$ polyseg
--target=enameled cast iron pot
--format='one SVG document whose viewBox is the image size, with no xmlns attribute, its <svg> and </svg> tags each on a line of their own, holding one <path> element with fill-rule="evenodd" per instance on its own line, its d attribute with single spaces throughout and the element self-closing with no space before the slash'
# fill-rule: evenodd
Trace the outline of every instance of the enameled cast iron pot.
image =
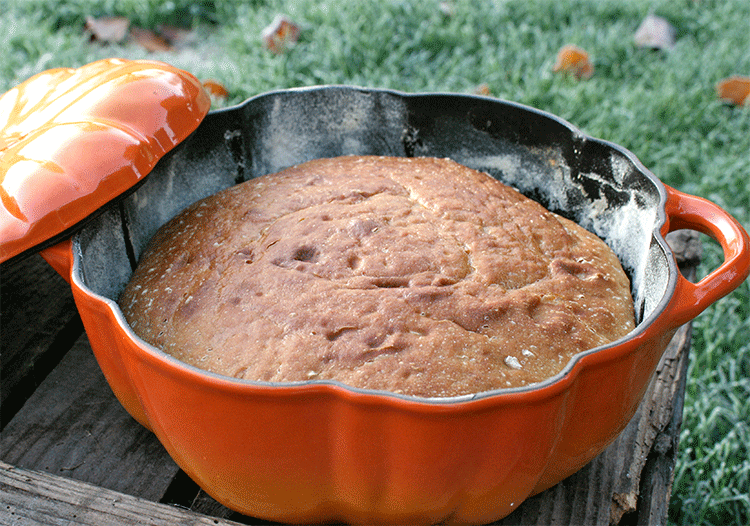
<svg viewBox="0 0 750 526">
<path fill-rule="evenodd" d="M 737 222 L 714 204 L 664 186 L 626 149 L 588 137 L 562 119 L 533 109 L 495 99 L 456 94 L 412 94 L 346 87 L 321 87 L 275 92 L 257 96 L 236 107 L 209 113 L 194 133 L 163 158 L 136 192 L 92 221 L 71 240 L 47 249 L 42 254 L 70 283 L 93 350 L 115 394 L 130 413 L 156 435 L 183 470 L 219 502 L 247 515 L 287 522 L 339 521 L 376 523 L 490 522 L 511 513 L 525 498 L 550 487 L 581 468 L 604 449 L 630 421 L 674 331 L 746 279 L 750 266 L 747 234 Z M 312 159 L 351 154 L 448 157 L 498 178 L 599 235 L 614 249 L 631 279 L 638 325 L 630 335 L 612 344 L 581 353 L 556 376 L 536 385 L 444 399 L 425 399 L 357 389 L 326 381 L 273 384 L 225 378 L 184 364 L 145 343 L 128 327 L 116 302 L 143 247 L 159 226 L 188 204 L 235 183 Z M 663 235 L 680 228 L 696 229 L 717 239 L 724 249 L 725 262 L 696 285 L 682 278 Z"/>
</svg>

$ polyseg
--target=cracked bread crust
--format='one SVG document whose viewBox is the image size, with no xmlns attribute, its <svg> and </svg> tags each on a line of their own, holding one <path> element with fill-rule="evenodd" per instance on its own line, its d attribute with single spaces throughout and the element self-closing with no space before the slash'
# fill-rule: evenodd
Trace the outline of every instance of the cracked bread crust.
<svg viewBox="0 0 750 526">
<path fill-rule="evenodd" d="M 186 363 L 227 376 L 264 381 L 336 380 L 348 385 L 422 397 L 455 396 L 539 382 L 559 372 L 576 353 L 622 338 L 636 326 L 629 281 L 615 255 L 599 238 L 485 174 L 446 159 L 350 156 L 315 160 L 237 185 L 192 205 L 160 229 L 152 239 L 119 302 L 129 324 L 141 338 Z"/>
</svg>

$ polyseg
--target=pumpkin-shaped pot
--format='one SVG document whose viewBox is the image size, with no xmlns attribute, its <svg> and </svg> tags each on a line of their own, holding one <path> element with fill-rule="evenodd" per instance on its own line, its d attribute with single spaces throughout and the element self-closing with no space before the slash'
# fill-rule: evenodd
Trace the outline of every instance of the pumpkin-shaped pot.
<svg viewBox="0 0 750 526">
<path fill-rule="evenodd" d="M 241 513 L 272 520 L 302 523 L 340 521 L 358 523 L 484 523 L 511 513 L 524 499 L 551 486 L 584 466 L 614 439 L 633 415 L 662 354 L 676 328 L 739 285 L 749 273 L 748 236 L 739 224 L 714 204 L 662 185 L 628 150 L 591 138 L 557 117 L 520 105 L 478 96 L 443 94 L 413 94 L 347 87 L 321 87 L 267 93 L 236 107 L 210 113 L 193 133 L 159 162 L 144 183 L 118 206 L 97 217 L 70 241 L 45 250 L 43 254 L 69 281 L 94 352 L 114 392 L 130 413 L 155 433 L 178 464 L 215 499 Z M 577 355 L 559 374 L 535 385 L 438 400 L 351 388 L 334 382 L 263 383 L 222 377 L 188 366 L 140 340 L 126 323 L 116 301 L 144 247 L 157 228 L 190 203 L 240 181 L 312 159 L 348 154 L 447 157 L 488 173 L 598 234 L 613 248 L 632 280 L 638 326 L 626 338 Z M 697 284 L 688 283 L 680 274 L 663 235 L 678 228 L 691 228 L 710 234 L 722 244 L 726 262 Z"/>
</svg>

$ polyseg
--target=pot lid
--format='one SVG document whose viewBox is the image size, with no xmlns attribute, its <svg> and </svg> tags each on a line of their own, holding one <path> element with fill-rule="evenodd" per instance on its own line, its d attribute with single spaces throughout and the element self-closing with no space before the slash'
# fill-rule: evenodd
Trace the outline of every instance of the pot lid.
<svg viewBox="0 0 750 526">
<path fill-rule="evenodd" d="M 144 60 L 104 59 L 76 68 L 56 68 L 39 73 L 0 96 L 0 263 L 37 250 L 66 236 L 106 204 L 125 194 L 144 179 L 160 158 L 182 141 L 200 124 L 210 108 L 210 97 L 198 80 L 191 74 L 161 62 Z"/>
</svg>

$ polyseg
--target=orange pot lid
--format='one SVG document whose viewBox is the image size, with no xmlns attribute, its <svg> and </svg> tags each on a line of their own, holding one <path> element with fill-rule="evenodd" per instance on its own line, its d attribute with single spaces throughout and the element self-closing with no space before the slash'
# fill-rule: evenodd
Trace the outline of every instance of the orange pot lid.
<svg viewBox="0 0 750 526">
<path fill-rule="evenodd" d="M 104 59 L 76 68 L 56 68 L 39 73 L 0 96 L 0 263 L 71 233 L 71 229 L 138 183 L 149 173 L 160 158 L 182 141 L 198 126 L 210 109 L 210 97 L 197 79 L 191 74 L 161 62 L 140 60 Z"/>
</svg>

